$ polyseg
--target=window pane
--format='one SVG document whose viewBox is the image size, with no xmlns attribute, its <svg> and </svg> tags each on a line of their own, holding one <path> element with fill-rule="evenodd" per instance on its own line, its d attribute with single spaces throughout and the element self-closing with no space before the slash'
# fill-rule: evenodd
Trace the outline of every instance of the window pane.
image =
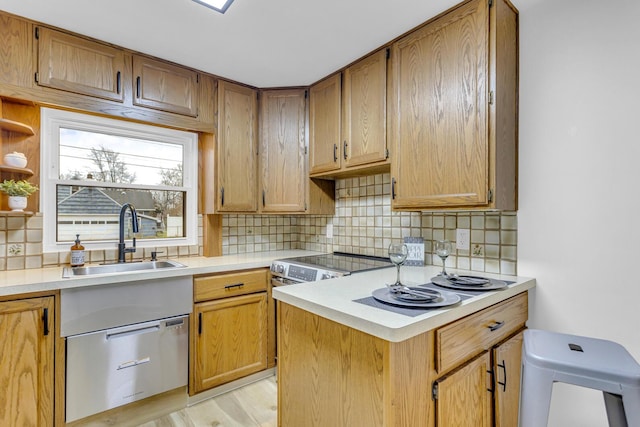
<svg viewBox="0 0 640 427">
<path fill-rule="evenodd" d="M 57 241 L 75 241 L 75 235 L 80 234 L 82 241 L 118 240 L 119 236 L 119 216 L 122 205 L 130 203 L 136 208 L 139 224 L 139 233 L 135 236 L 139 239 L 174 238 L 185 238 L 185 193 L 179 191 L 139 190 L 81 186 L 57 185 Z M 127 209 L 125 217 L 124 230 L 126 239 L 132 238 L 130 215 Z"/>
<path fill-rule="evenodd" d="M 68 128 L 60 128 L 59 179 L 84 179 L 88 178 L 103 182 L 110 182 L 127 184 L 160 185 L 182 186 L 183 154 L 183 145 L 102 133 L 85 131 Z"/>
</svg>

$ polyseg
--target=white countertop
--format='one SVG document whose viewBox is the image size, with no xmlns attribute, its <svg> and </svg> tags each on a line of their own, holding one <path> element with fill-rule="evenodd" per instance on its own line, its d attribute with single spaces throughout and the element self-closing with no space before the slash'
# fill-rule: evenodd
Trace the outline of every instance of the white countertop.
<svg viewBox="0 0 640 427">
<path fill-rule="evenodd" d="M 273 297 L 283 302 L 380 338 L 392 342 L 399 342 L 446 324 L 533 288 L 536 280 L 531 278 L 481 273 L 486 277 L 515 282 L 506 289 L 480 293 L 450 308 L 432 309 L 428 313 L 412 317 L 359 303 L 353 301 L 370 296 L 373 291 L 395 281 L 396 273 L 395 266 L 383 269 L 364 272 L 341 278 L 286 286 L 280 286 L 273 289 Z M 430 278 L 436 276 L 441 268 L 434 266 L 423 267 L 402 267 L 401 278 L 404 284 L 411 286 L 430 282 Z M 450 273 L 478 275 L 480 273 L 451 270 Z"/>
<path fill-rule="evenodd" d="M 269 267 L 272 261 L 276 259 L 315 254 L 320 252 L 300 250 L 284 250 L 221 256 L 217 257 L 176 257 L 171 259 L 179 262 L 187 266 L 186 268 L 108 274 L 62 278 L 63 267 L 56 267 L 7 271 L 0 271 L 0 296 L 14 295 L 33 292 L 46 291 L 124 282 L 128 281 L 215 273 L 220 272 L 265 267 Z"/>
</svg>

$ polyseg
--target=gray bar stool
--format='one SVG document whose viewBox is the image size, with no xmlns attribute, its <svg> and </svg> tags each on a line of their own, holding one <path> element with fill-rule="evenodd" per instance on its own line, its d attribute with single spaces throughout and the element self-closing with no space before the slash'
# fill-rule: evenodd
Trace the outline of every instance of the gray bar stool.
<svg viewBox="0 0 640 427">
<path fill-rule="evenodd" d="M 640 427 L 640 366 L 623 346 L 610 341 L 532 329 L 524 331 L 523 354 L 523 367 L 520 404 L 520 427 L 547 427 L 553 382 L 561 382 L 603 391 L 609 425 L 619 427 Z"/>
</svg>

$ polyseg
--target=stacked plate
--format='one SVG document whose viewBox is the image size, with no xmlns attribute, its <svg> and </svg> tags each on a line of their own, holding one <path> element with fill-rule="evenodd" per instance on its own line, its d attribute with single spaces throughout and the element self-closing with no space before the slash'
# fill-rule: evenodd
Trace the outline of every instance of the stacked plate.
<svg viewBox="0 0 640 427">
<path fill-rule="evenodd" d="M 373 298 L 384 303 L 390 304 L 403 307 L 416 308 L 432 308 L 443 307 L 455 304 L 460 301 L 460 297 L 454 293 L 446 291 L 440 291 L 419 287 L 410 287 L 394 288 L 386 287 L 377 289 L 372 292 Z"/>
<path fill-rule="evenodd" d="M 499 290 L 507 287 L 507 283 L 503 281 L 494 279 L 477 276 L 460 275 L 452 275 L 450 274 L 446 276 L 438 276 L 431 278 L 432 283 L 442 287 L 458 290 L 467 290 L 480 291 Z"/>
</svg>

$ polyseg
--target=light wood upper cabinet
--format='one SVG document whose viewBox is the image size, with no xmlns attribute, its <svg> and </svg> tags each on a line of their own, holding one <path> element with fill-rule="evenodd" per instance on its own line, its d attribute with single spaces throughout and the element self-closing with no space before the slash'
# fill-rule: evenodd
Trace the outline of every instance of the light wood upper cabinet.
<svg viewBox="0 0 640 427">
<path fill-rule="evenodd" d="M 313 86 L 310 92 L 310 173 L 311 177 L 337 178 L 375 173 L 389 172 L 386 117 L 387 103 L 387 69 L 388 49 L 383 49 L 350 66 L 341 74 L 337 74 Z"/>
<path fill-rule="evenodd" d="M 309 123 L 310 132 L 309 139 L 309 172 L 312 176 L 340 169 L 341 163 L 340 149 L 341 145 L 341 74 L 336 74 L 311 87 L 309 91 L 310 114 Z"/>
<path fill-rule="evenodd" d="M 124 98 L 123 83 L 125 63 L 125 54 L 122 50 L 86 39 L 39 26 L 36 30 L 38 41 L 37 81 L 39 85 L 71 92 L 122 102 Z"/>
<path fill-rule="evenodd" d="M 196 117 L 198 113 L 198 73 L 192 70 L 138 55 L 133 55 L 134 95 L 133 104 L 188 116 Z"/>
<path fill-rule="evenodd" d="M 3 397 L 0 401 L 0 426 L 54 426 L 54 297 L 44 297 L 12 301 L 0 302 L 0 352 L 2 362 L 0 366 L 0 381 Z"/>
<path fill-rule="evenodd" d="M 475 0 L 463 4 L 398 41 L 392 47 L 392 65 L 390 111 L 390 137 L 394 148 L 391 167 L 392 181 L 392 208 L 404 210 L 435 208 L 491 208 L 517 210 L 517 155 L 517 13 L 505 0 L 496 0 L 490 9 L 488 0 Z"/>
<path fill-rule="evenodd" d="M 218 88 L 217 164 L 218 174 L 218 185 L 217 210 L 221 212 L 257 212 L 257 120 L 257 92 L 250 88 L 220 80 Z"/>
<path fill-rule="evenodd" d="M 387 61 L 389 50 L 383 49 L 351 66 L 343 72 L 343 119 L 342 124 L 343 144 L 342 149 L 343 167 L 348 168 L 375 163 L 384 162 L 388 159 L 386 128 Z"/>
<path fill-rule="evenodd" d="M 32 47 L 33 40 L 31 23 L 27 21 L 8 15 L 0 13 L 0 50 L 0 82 L 21 87 L 27 87 L 31 86 L 33 80 L 32 57 L 33 52 Z"/>
<path fill-rule="evenodd" d="M 306 98 L 304 89 L 293 90 L 273 90 L 261 92 L 260 107 L 260 170 L 261 212 L 305 212 L 307 171 L 306 162 Z"/>
</svg>

